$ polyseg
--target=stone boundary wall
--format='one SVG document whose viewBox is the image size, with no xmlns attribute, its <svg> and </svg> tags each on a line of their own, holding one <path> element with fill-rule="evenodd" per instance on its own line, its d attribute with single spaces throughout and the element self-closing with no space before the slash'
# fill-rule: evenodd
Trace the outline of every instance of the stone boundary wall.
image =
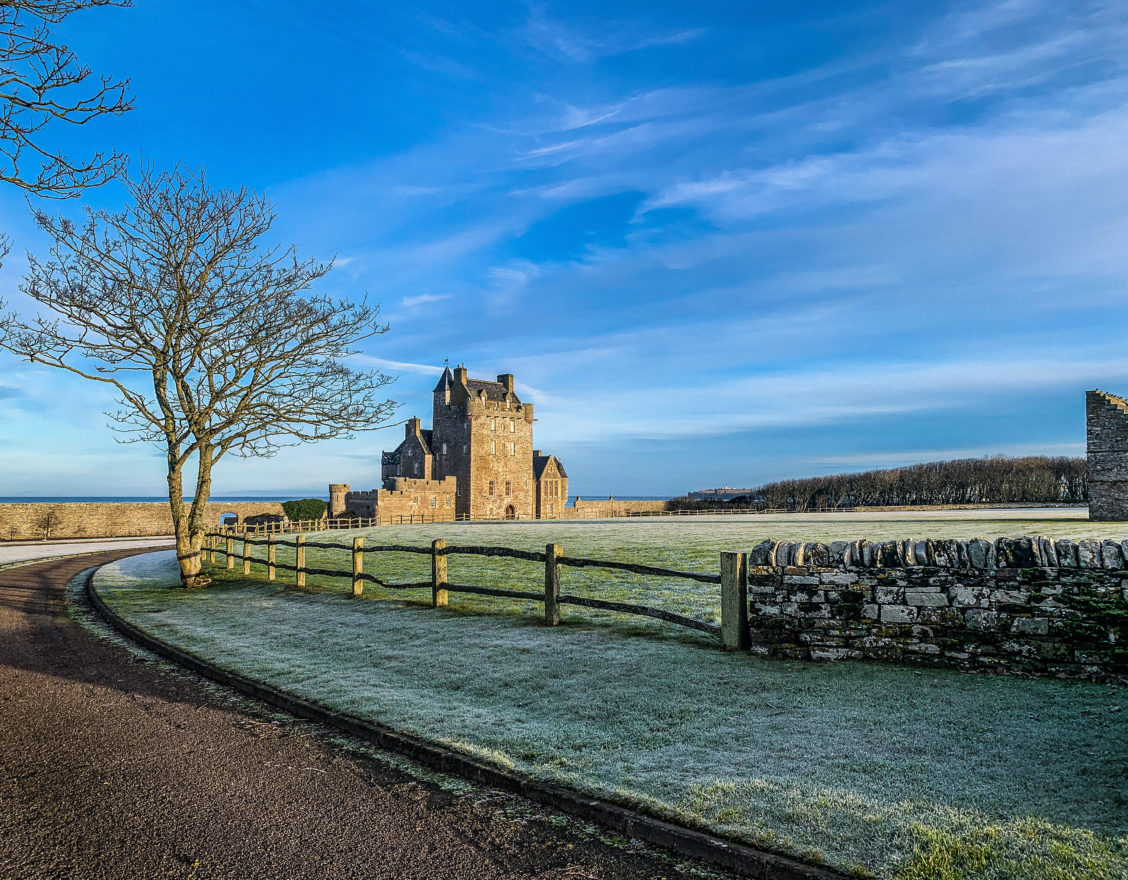
<svg viewBox="0 0 1128 880">
<path fill-rule="evenodd" d="M 952 540 L 810 543 L 762 542 L 748 555 L 751 650 L 764 656 L 818 660 L 865 659 L 957 668 L 1128 681 L 1128 541 L 1051 540 L 1041 536 L 1012 539 L 956 541 Z"/>
<path fill-rule="evenodd" d="M 168 502 L 70 502 L 48 503 L 0 503 L 0 540 L 42 540 L 45 536 L 44 518 L 53 513 L 55 522 L 51 526 L 51 538 L 156 536 L 172 534 L 171 510 Z M 258 514 L 284 514 L 281 502 L 207 502 L 205 509 L 205 527 L 213 531 L 219 524 L 223 513 L 236 513 L 241 523 L 247 516 Z"/>
<path fill-rule="evenodd" d="M 565 507 L 562 514 L 556 518 L 601 518 L 622 516 L 633 513 L 642 513 L 661 512 L 667 510 L 668 502 L 660 500 L 629 501 L 609 500 L 592 501 L 577 499 L 572 507 Z"/>
</svg>

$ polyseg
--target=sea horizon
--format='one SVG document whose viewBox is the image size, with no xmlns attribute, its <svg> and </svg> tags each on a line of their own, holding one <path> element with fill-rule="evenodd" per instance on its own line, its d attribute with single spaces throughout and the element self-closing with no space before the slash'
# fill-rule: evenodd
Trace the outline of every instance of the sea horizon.
<svg viewBox="0 0 1128 880">
<path fill-rule="evenodd" d="M 0 504 L 41 503 L 156 503 L 169 501 L 167 496 L 0 496 Z M 280 502 L 305 498 L 323 498 L 319 495 L 294 493 L 281 495 L 246 495 L 234 494 L 209 496 L 209 502 L 239 503 L 252 502 Z M 667 500 L 678 496 L 662 495 L 622 495 L 614 494 L 613 499 L 621 501 L 650 501 Z M 607 494 L 587 494 L 569 495 L 569 506 L 578 497 L 587 501 L 607 500 Z M 184 501 L 188 504 L 193 500 L 191 496 L 185 496 Z"/>
</svg>

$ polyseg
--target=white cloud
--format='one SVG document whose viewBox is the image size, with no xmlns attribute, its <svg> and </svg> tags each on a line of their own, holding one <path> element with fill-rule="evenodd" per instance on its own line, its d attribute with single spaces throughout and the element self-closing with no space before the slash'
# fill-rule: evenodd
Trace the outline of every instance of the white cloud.
<svg viewBox="0 0 1128 880">
<path fill-rule="evenodd" d="M 451 298 L 452 294 L 421 294 L 416 296 L 404 297 L 401 302 L 402 306 L 406 308 L 413 308 L 422 305 L 431 304 L 444 301 Z"/>
</svg>

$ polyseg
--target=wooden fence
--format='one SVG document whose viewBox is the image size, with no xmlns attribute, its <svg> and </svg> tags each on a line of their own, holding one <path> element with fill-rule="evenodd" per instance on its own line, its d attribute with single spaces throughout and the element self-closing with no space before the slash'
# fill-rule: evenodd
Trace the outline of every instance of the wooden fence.
<svg viewBox="0 0 1128 880">
<path fill-rule="evenodd" d="M 746 554 L 742 552 L 721 552 L 719 574 L 688 572 L 640 564 L 565 556 L 561 544 L 547 544 L 545 552 L 482 546 L 448 546 L 443 539 L 434 540 L 429 548 L 406 545 L 378 545 L 365 548 L 363 536 L 353 538 L 351 570 L 309 568 L 306 563 L 306 549 L 350 550 L 342 544 L 307 542 L 301 533 L 295 537 L 295 564 L 278 563 L 275 535 L 260 540 L 228 533 L 207 533 L 204 553 L 214 565 L 218 554 L 224 557 L 227 570 L 234 570 L 236 559 L 241 559 L 242 574 L 250 575 L 252 562 L 266 563 L 268 581 L 276 581 L 278 568 L 294 572 L 296 586 L 305 586 L 308 575 L 351 579 L 352 596 L 362 596 L 365 581 L 390 590 L 430 589 L 433 608 L 447 606 L 449 593 L 462 593 L 543 602 L 545 625 L 556 626 L 561 622 L 561 605 L 572 605 L 653 618 L 718 637 L 725 649 L 747 649 L 750 643 L 748 617 Z M 721 585 L 721 625 L 710 623 L 652 607 L 572 595 L 562 592 L 564 567 L 616 570 L 654 577 L 684 579 Z M 456 555 L 506 558 L 544 563 L 544 589 L 536 592 L 448 582 L 447 558 Z M 430 555 L 432 576 L 429 581 L 393 583 L 364 571 L 365 551 L 375 553 L 401 553 Z M 253 557 L 254 546 L 266 546 L 266 560 Z M 242 545 L 238 554 L 234 545 L 237 539 Z"/>
</svg>

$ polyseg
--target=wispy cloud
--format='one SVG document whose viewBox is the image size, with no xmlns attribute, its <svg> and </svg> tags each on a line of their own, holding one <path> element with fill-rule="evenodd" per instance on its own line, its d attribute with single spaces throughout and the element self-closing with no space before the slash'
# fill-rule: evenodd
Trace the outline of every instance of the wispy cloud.
<svg viewBox="0 0 1128 880">
<path fill-rule="evenodd" d="M 431 304 L 451 299 L 451 294 L 428 294 L 405 297 L 401 300 L 401 305 L 405 308 L 413 308 L 422 305 Z"/>
</svg>

